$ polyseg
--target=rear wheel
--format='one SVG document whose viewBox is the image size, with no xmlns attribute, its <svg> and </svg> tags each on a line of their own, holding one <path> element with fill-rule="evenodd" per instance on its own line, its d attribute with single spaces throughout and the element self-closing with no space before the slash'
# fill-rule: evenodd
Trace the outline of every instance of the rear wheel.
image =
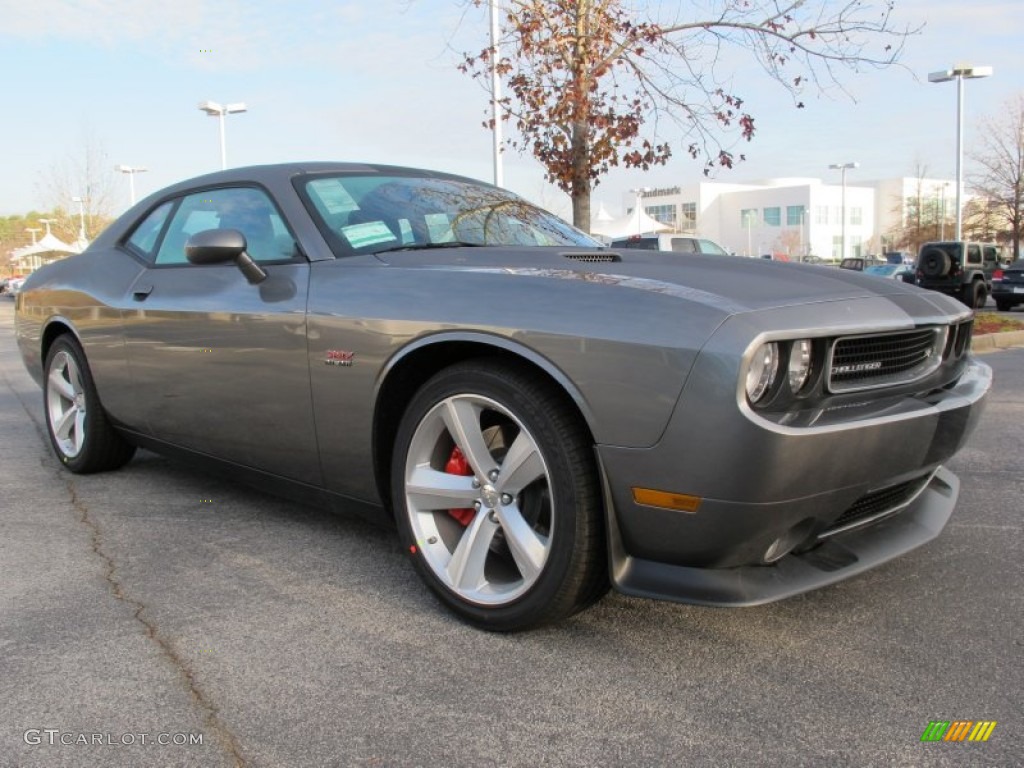
<svg viewBox="0 0 1024 768">
<path fill-rule="evenodd" d="M 55 452 L 64 465 L 73 472 L 82 474 L 116 469 L 130 460 L 136 449 L 127 442 L 111 427 L 99 400 L 91 374 L 82 348 L 71 335 L 63 335 L 54 342 L 47 355 L 45 367 L 44 402 L 48 433 Z"/>
<path fill-rule="evenodd" d="M 987 300 L 987 290 L 982 280 L 974 280 L 969 286 L 965 287 L 964 294 L 964 302 L 973 309 L 981 309 L 985 307 Z"/>
<path fill-rule="evenodd" d="M 996 299 L 996 306 L 999 311 L 1010 311 L 1013 305 L 1010 301 L 1000 299 Z"/>
<path fill-rule="evenodd" d="M 608 589 L 600 501 L 593 447 L 562 392 L 515 366 L 498 361 L 474 361 L 447 368 L 425 384 L 412 401 L 399 426 L 392 470 L 392 495 L 400 535 L 420 575 L 445 604 L 465 620 L 481 628 L 499 631 L 521 630 L 560 620 L 595 601 Z"/>
</svg>

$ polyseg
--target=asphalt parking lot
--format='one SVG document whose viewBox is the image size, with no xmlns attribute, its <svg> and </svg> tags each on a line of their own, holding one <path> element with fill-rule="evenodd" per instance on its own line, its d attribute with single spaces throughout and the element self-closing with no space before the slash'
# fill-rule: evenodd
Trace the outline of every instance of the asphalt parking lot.
<svg viewBox="0 0 1024 768">
<path fill-rule="evenodd" d="M 521 635 L 497 636 L 470 629 L 445 613 L 420 584 L 389 531 L 277 500 L 143 452 L 121 472 L 75 478 L 58 467 L 42 432 L 42 394 L 22 368 L 13 340 L 11 301 L 4 299 L 0 312 L 0 766 L 1010 766 L 1024 763 L 1024 542 L 1021 519 L 1024 494 L 1024 348 L 986 354 L 997 382 L 979 431 L 951 465 L 963 482 L 959 508 L 941 538 L 895 562 L 840 585 L 773 605 L 739 610 L 697 608 L 610 595 L 593 609 L 558 626 Z M 989 741 L 922 743 L 922 732 L 932 720 L 997 721 Z"/>
</svg>

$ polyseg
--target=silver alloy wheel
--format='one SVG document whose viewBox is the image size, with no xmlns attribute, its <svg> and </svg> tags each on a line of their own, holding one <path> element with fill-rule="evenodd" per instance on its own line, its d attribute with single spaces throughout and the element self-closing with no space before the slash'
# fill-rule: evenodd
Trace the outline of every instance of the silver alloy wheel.
<svg viewBox="0 0 1024 768">
<path fill-rule="evenodd" d="M 538 580 L 550 553 L 554 510 L 549 472 L 536 441 L 512 412 L 493 400 L 479 395 L 461 394 L 445 398 L 427 412 L 414 431 L 405 464 L 406 509 L 417 546 L 429 567 L 445 586 L 467 602 L 489 606 L 508 604 L 527 592 Z M 471 475 L 452 474 L 444 469 L 456 446 L 471 467 Z M 449 511 L 475 509 L 472 519 L 464 526 Z"/>
<path fill-rule="evenodd" d="M 59 451 L 67 458 L 76 458 L 82 450 L 85 440 L 86 398 L 81 372 L 77 363 L 67 351 L 61 350 L 54 358 L 48 374 L 46 392 L 47 405 L 50 428 Z"/>
</svg>

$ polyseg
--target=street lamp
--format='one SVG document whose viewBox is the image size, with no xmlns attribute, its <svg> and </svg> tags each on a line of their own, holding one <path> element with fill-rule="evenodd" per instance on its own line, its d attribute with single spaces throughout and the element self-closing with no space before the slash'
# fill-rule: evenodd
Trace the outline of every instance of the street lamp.
<svg viewBox="0 0 1024 768">
<path fill-rule="evenodd" d="M 130 184 L 130 202 L 133 207 L 137 199 L 135 198 L 134 174 L 148 171 L 148 169 L 144 167 L 135 167 L 121 164 L 115 166 L 115 170 L 128 175 Z"/>
<path fill-rule="evenodd" d="M 79 245 L 84 248 L 85 244 L 87 244 L 87 239 L 85 226 L 84 205 L 86 198 L 79 196 L 74 196 L 70 199 L 79 205 L 80 228 L 79 237 Z"/>
<path fill-rule="evenodd" d="M 957 146 L 956 169 L 956 183 L 957 187 L 956 202 L 956 240 L 962 240 L 962 193 L 963 189 L 962 168 L 963 142 L 963 79 L 977 79 L 992 76 L 993 68 L 988 66 L 974 67 L 962 64 L 957 64 L 951 69 L 930 73 L 928 77 L 929 82 L 938 83 L 954 80 L 957 82 L 957 121 L 956 140 Z"/>
<path fill-rule="evenodd" d="M 642 187 L 629 190 L 636 195 L 635 211 L 637 212 L 638 226 L 638 236 L 643 234 L 642 228 L 643 226 L 641 217 L 642 213 L 642 198 L 643 194 L 648 193 L 652 191 L 650 187 Z"/>
<path fill-rule="evenodd" d="M 502 135 L 501 92 L 500 76 L 498 71 L 499 57 L 500 24 L 497 0 L 490 0 L 489 8 L 490 18 L 491 56 L 493 140 L 493 162 L 494 184 L 499 187 L 503 187 L 503 166 L 501 154 Z"/>
<path fill-rule="evenodd" d="M 224 105 L 211 101 L 204 101 L 199 103 L 198 108 L 210 116 L 219 117 L 220 138 L 220 142 L 222 169 L 226 169 L 226 156 L 225 133 L 224 119 L 226 114 L 239 113 L 247 111 L 246 105 L 240 102 Z"/>
<path fill-rule="evenodd" d="M 859 163 L 855 162 L 845 162 L 847 163 L 833 164 L 828 165 L 830 169 L 841 171 L 842 196 L 841 201 L 841 247 L 840 260 L 846 257 L 846 222 L 847 218 L 846 211 L 846 171 L 849 169 L 855 169 L 859 167 Z"/>
</svg>

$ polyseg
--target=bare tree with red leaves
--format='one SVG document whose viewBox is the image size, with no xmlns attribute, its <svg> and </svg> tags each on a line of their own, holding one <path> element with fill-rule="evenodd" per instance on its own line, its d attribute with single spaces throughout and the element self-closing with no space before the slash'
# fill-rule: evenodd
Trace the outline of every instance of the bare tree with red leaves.
<svg viewBox="0 0 1024 768">
<path fill-rule="evenodd" d="M 628 0 L 502 0 L 503 32 L 497 69 L 509 95 L 502 99 L 503 118 L 513 123 L 517 134 L 507 142 L 515 149 L 532 153 L 546 168 L 546 178 L 572 197 L 574 225 L 589 230 L 591 188 L 614 166 L 643 169 L 667 162 L 672 153 L 671 142 L 658 138 L 658 121 L 664 117 L 681 126 L 687 153 L 703 160 L 706 174 L 715 166 L 731 167 L 737 159 L 717 137 L 731 131 L 750 141 L 756 124 L 731 82 L 723 54 L 735 48 L 754 58 L 790 95 L 798 108 L 804 87 L 841 88 L 840 74 L 866 67 L 885 67 L 897 62 L 907 36 L 919 30 L 896 26 L 892 18 L 895 0 L 695 0 L 673 4 L 632 2 Z M 465 54 L 459 69 L 488 83 L 494 51 L 489 47 L 476 54 Z M 658 19 L 640 9 L 647 4 L 658 10 Z M 469 0 L 479 7 L 486 0 Z"/>
</svg>

